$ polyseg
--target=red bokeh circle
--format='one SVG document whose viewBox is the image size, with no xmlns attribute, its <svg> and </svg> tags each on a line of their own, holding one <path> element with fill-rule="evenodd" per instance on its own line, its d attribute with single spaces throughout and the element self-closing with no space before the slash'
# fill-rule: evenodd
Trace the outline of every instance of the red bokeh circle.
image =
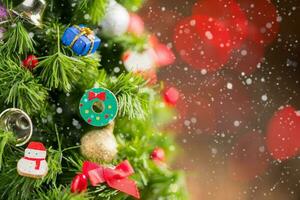
<svg viewBox="0 0 300 200">
<path fill-rule="evenodd" d="M 246 15 L 249 22 L 249 31 L 248 38 L 249 38 L 257 43 L 267 45 L 269 44 L 276 38 L 279 31 L 279 21 L 282 19 L 278 16 L 276 8 L 272 2 L 268 0 L 251 0 L 253 1 L 245 0 L 238 0 L 239 4 L 242 9 Z"/>
<path fill-rule="evenodd" d="M 229 32 L 225 29 L 221 23 L 211 18 L 206 16 L 194 15 L 195 16 L 188 17 L 180 21 L 177 25 L 175 29 L 174 36 L 174 41 L 175 47 L 181 58 L 187 63 L 193 67 L 211 72 L 221 69 L 228 59 L 231 51 L 230 43 L 230 39 Z"/>
<path fill-rule="evenodd" d="M 231 40 L 231 44 L 233 48 L 238 48 L 243 41 L 247 37 L 248 31 L 248 21 L 245 15 L 242 10 L 237 3 L 233 0 L 200 0 L 195 3 L 192 11 L 193 15 L 204 15 L 209 16 L 218 20 L 227 28 L 230 34 Z"/>
<path fill-rule="evenodd" d="M 270 153 L 275 159 L 281 160 L 285 160 L 297 155 L 300 149 L 300 116 L 292 106 L 286 106 L 275 113 L 271 119 L 268 124 L 267 133 L 267 146 Z"/>
</svg>

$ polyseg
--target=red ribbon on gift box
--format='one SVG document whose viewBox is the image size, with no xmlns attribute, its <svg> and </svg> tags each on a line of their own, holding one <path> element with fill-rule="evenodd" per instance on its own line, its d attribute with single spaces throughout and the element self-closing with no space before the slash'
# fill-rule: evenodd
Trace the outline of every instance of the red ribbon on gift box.
<svg viewBox="0 0 300 200">
<path fill-rule="evenodd" d="M 135 172 L 129 162 L 125 160 L 115 167 L 114 169 L 105 167 L 92 162 L 86 161 L 83 164 L 82 170 L 82 174 L 89 179 L 92 186 L 96 186 L 106 182 L 110 187 L 125 193 L 139 199 L 140 195 L 136 183 L 132 180 L 127 178 Z M 75 181 L 76 176 L 72 181 L 71 188 L 71 192 L 79 192 L 84 191 L 80 185 L 87 185 L 87 179 L 81 179 L 82 183 L 78 185 L 78 177 Z M 78 186 L 78 190 L 76 189 Z"/>
</svg>

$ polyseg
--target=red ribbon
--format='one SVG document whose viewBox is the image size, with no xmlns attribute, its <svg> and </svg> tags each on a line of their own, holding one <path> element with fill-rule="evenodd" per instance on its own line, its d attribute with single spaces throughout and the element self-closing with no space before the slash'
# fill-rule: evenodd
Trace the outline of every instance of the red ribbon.
<svg viewBox="0 0 300 200">
<path fill-rule="evenodd" d="M 42 158 L 37 158 L 23 157 L 23 158 L 27 160 L 34 161 L 36 162 L 35 169 L 38 170 L 40 169 L 41 160 L 42 161 L 46 159 Z"/>
<path fill-rule="evenodd" d="M 98 98 L 100 100 L 105 101 L 106 99 L 106 93 L 104 92 L 97 93 L 90 91 L 88 94 L 88 100 L 92 100 L 96 98 Z"/>
<path fill-rule="evenodd" d="M 88 177 L 92 186 L 96 186 L 105 182 L 110 186 L 110 187 L 125 193 L 134 197 L 138 199 L 140 198 L 140 196 L 136 183 L 132 180 L 127 178 L 135 172 L 129 162 L 126 160 L 117 165 L 114 169 L 104 167 L 95 163 L 87 161 L 83 162 L 82 172 L 84 175 Z"/>
</svg>

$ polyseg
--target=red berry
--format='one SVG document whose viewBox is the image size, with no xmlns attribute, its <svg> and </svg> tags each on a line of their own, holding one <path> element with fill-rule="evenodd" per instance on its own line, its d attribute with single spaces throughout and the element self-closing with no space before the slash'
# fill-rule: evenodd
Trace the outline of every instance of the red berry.
<svg viewBox="0 0 300 200">
<path fill-rule="evenodd" d="M 88 182 L 87 177 L 83 174 L 80 174 L 76 175 L 72 181 L 71 186 L 71 192 L 74 193 L 79 193 L 83 192 L 87 190 Z"/>
<path fill-rule="evenodd" d="M 156 147 L 151 154 L 151 159 L 155 161 L 158 161 L 163 162 L 165 159 L 165 153 L 163 149 L 158 147 Z"/>
<path fill-rule="evenodd" d="M 38 60 L 36 56 L 34 55 L 30 55 L 24 60 L 23 61 L 23 66 L 28 69 L 31 70 L 35 68 L 38 64 Z"/>
<path fill-rule="evenodd" d="M 164 93 L 164 98 L 165 102 L 171 105 L 175 105 L 177 102 L 179 98 L 179 93 L 177 89 L 173 87 L 169 87 L 171 88 L 166 89 Z"/>
</svg>

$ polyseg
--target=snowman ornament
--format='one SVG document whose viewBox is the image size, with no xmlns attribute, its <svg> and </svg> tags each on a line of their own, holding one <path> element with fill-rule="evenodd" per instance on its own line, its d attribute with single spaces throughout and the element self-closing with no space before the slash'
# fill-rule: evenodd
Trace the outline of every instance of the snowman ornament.
<svg viewBox="0 0 300 200">
<path fill-rule="evenodd" d="M 28 146 L 25 150 L 25 155 L 18 161 L 17 168 L 18 174 L 22 176 L 34 178 L 42 178 L 47 175 L 48 169 L 48 165 L 45 159 L 46 159 L 46 149 L 42 143 L 38 142 L 30 142 Z"/>
</svg>

